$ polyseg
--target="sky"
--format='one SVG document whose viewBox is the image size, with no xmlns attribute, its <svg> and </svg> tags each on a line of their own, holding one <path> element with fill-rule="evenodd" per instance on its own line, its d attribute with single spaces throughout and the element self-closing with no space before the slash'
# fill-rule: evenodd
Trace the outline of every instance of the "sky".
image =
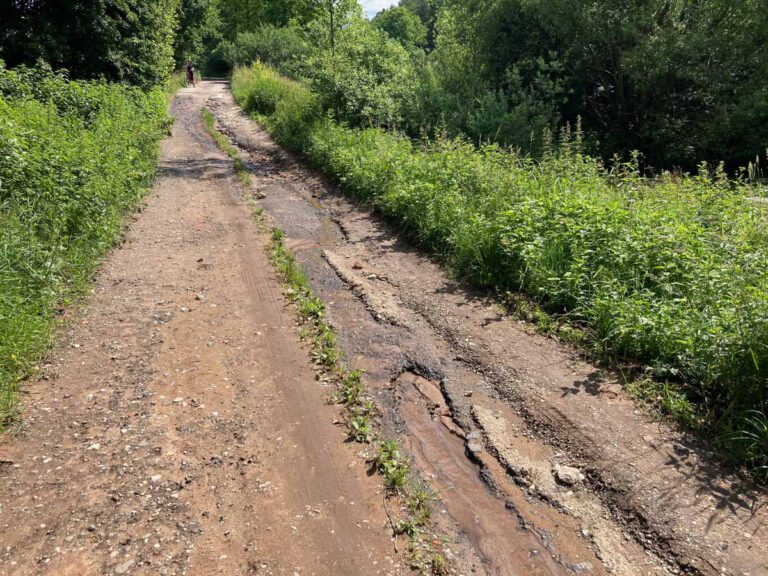
<svg viewBox="0 0 768 576">
<path fill-rule="evenodd" d="M 399 2 L 396 0 L 360 0 L 363 7 L 365 13 L 369 18 L 374 16 L 375 14 L 384 9 L 394 5 Z"/>
</svg>

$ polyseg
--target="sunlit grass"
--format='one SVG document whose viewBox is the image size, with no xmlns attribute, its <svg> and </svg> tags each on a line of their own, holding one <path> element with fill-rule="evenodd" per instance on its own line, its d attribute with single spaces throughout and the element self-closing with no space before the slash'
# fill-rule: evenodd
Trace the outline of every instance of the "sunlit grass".
<svg viewBox="0 0 768 576">
<path fill-rule="evenodd" d="M 0 245 L 0 429 L 9 425 L 18 417 L 18 391 L 21 381 L 35 371 L 38 362 L 52 344 L 56 311 L 83 293 L 97 264 L 121 234 L 123 214 L 137 204 L 154 177 L 159 148 L 157 144 L 169 127 L 164 94 L 161 90 L 146 92 L 120 85 L 70 81 L 46 71 L 20 69 L 10 72 L 0 66 Z"/>
<path fill-rule="evenodd" d="M 730 181 L 722 172 L 688 176 L 665 174 L 653 180 L 643 179 L 634 161 L 609 166 L 580 152 L 579 135 L 562 134 L 561 145 L 538 162 L 495 146 L 478 147 L 456 139 L 420 143 L 376 128 L 354 128 L 337 124 L 324 115 L 309 89 L 259 64 L 234 71 L 233 92 L 247 111 L 257 116 L 279 142 L 303 153 L 311 163 L 336 179 L 344 190 L 399 224 L 403 231 L 454 268 L 463 278 L 503 294 L 525 293 L 548 317 L 567 322 L 584 336 L 574 338 L 604 360 L 642 362 L 655 382 L 660 383 L 666 401 L 661 403 L 684 425 L 711 435 L 727 458 L 758 469 L 768 463 L 764 443 L 746 441 L 744 434 L 753 429 L 746 414 L 765 414 L 768 403 L 768 222 L 764 203 L 753 200 L 765 193 L 760 187 Z"/>
</svg>

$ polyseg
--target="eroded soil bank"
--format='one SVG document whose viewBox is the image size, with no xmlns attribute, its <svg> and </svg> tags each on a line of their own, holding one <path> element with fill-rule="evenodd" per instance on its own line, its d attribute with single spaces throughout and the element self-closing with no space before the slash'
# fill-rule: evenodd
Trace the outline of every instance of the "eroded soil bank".
<svg viewBox="0 0 768 576">
<path fill-rule="evenodd" d="M 548 573 L 639 574 L 768 574 L 766 493 L 716 467 L 704 449 L 665 426 L 646 418 L 612 377 L 582 360 L 571 350 L 533 332 L 482 295 L 459 284 L 365 208 L 349 201 L 278 146 L 235 105 L 226 84 L 210 85 L 208 105 L 247 161 L 257 185 L 261 205 L 286 235 L 328 308 L 354 367 L 364 368 L 387 414 L 386 424 L 409 443 L 415 461 L 440 497 L 446 511 L 467 538 L 488 574 Z"/>
</svg>

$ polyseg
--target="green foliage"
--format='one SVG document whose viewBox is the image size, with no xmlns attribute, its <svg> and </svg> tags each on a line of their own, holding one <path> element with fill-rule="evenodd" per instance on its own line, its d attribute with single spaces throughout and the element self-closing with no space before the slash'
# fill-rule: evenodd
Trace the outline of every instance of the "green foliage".
<svg viewBox="0 0 768 576">
<path fill-rule="evenodd" d="M 66 68 L 75 78 L 102 78 L 123 81 L 144 87 L 162 86 L 173 68 L 173 43 L 179 0 L 103 0 L 99 2 L 83 1 L 38 0 L 34 2 L 11 0 L 0 7 L 0 50 L 7 65 L 13 67 L 22 64 L 35 65 L 41 58 L 55 68 Z"/>
<path fill-rule="evenodd" d="M 306 74 L 307 60 L 312 55 L 313 51 L 302 30 L 296 27 L 284 27 L 280 28 L 270 25 L 263 25 L 250 32 L 239 33 L 233 42 L 225 42 L 220 48 L 222 57 L 230 68 L 249 64 L 259 61 L 272 67 L 289 76 L 299 77 Z"/>
<path fill-rule="evenodd" d="M 400 6 L 407 9 L 418 16 L 423 25 L 427 27 L 427 38 L 428 50 L 434 48 L 435 42 L 435 28 L 438 12 L 443 3 L 443 0 L 400 0 Z"/>
<path fill-rule="evenodd" d="M 248 65 L 257 58 L 294 78 L 309 78 L 322 107 L 352 126 L 381 126 L 406 132 L 411 137 L 444 135 L 512 147 L 539 158 L 557 127 L 582 120 L 589 149 L 605 160 L 641 149 L 642 169 L 665 168 L 695 171 L 701 159 L 713 165 L 723 159 L 732 174 L 764 153 L 768 141 L 768 14 L 759 3 L 724 0 L 691 3 L 683 0 L 622 2 L 615 0 L 402 0 L 399 6 L 383 11 L 370 22 L 364 21 L 356 0 L 219 0 L 225 40 L 211 55 L 221 66 Z"/>
<path fill-rule="evenodd" d="M 761 3 L 729 0 L 701 2 L 642 0 L 636 2 L 563 0 L 447 0 L 438 18 L 438 45 L 460 43 L 471 57 L 467 65 L 479 70 L 485 85 L 500 89 L 509 70 L 520 69 L 524 87 L 535 82 L 535 67 L 530 66 L 541 59 L 560 68 L 559 80 L 567 89 L 567 97 L 557 103 L 557 115 L 575 122 L 576 116 L 583 116 L 586 128 L 597 135 L 604 156 L 639 148 L 651 164 L 660 167 L 682 166 L 692 170 L 701 159 L 715 162 L 725 159 L 733 168 L 744 164 L 763 152 L 768 141 L 768 111 L 765 95 L 768 79 L 768 16 Z"/>
<path fill-rule="evenodd" d="M 440 255 L 466 278 L 497 291 L 524 291 L 548 313 L 566 319 L 583 330 L 595 353 L 605 357 L 644 361 L 659 380 L 666 381 L 668 404 L 677 414 L 688 414 L 689 426 L 741 430 L 745 412 L 753 409 L 765 414 L 768 403 L 768 284 L 767 218 L 762 189 L 728 181 L 722 171 L 711 178 L 705 169 L 699 176 L 679 177 L 668 174 L 652 181 L 640 178 L 637 161 L 607 167 L 581 152 L 581 133 L 563 132 L 558 150 L 546 152 L 539 162 L 489 144 L 478 148 L 460 140 L 442 139 L 417 145 L 408 139 L 376 128 L 359 130 L 342 126 L 323 116 L 290 107 L 261 118 L 279 141 L 302 151 L 310 161 L 337 180 L 351 194 L 372 204 L 381 213 L 394 220 L 420 244 Z M 235 92 L 242 101 L 257 86 L 282 81 L 263 67 L 237 70 L 232 81 Z M 730 457 L 756 465 L 768 458 L 750 456 L 745 443 L 733 442 Z M 300 101 L 312 102 L 305 87 L 282 79 L 285 90 L 302 93 Z"/>
<path fill-rule="evenodd" d="M 195 63 L 206 61 L 209 53 L 221 40 L 220 35 L 221 22 L 217 6 L 216 0 L 181 0 L 178 12 L 178 25 L 174 42 L 174 57 L 176 69 L 183 69 L 187 61 Z"/>
<path fill-rule="evenodd" d="M 304 25 L 318 17 L 327 1 L 319 0 L 218 0 L 219 8 L 224 27 L 224 35 L 228 38 L 235 38 L 239 33 L 255 31 L 260 26 L 267 25 L 282 27 L 293 23 Z"/>
<path fill-rule="evenodd" d="M 392 491 L 396 491 L 405 487 L 411 474 L 411 469 L 410 462 L 401 450 L 398 442 L 394 440 L 386 441 L 380 443 L 374 463 L 379 472 L 383 475 L 385 486 Z"/>
<path fill-rule="evenodd" d="M 14 412 L 18 382 L 31 372 L 51 342 L 56 310 L 79 293 L 102 256 L 118 238 L 124 213 L 136 205 L 154 177 L 159 140 L 167 130 L 166 98 L 160 89 L 146 93 L 137 89 L 103 83 L 74 82 L 41 69 L 8 71 L 0 66 L 0 426 L 8 423 Z"/>
<path fill-rule="evenodd" d="M 286 79 L 268 67 L 256 61 L 250 69 L 236 69 L 233 76 L 238 80 L 232 84 L 233 95 L 246 111 L 269 119 L 271 129 L 283 143 L 298 150 L 307 144 L 304 139 L 307 135 L 306 127 L 322 116 L 322 111 L 318 100 L 312 92 L 300 83 Z"/>
<path fill-rule="evenodd" d="M 312 62 L 311 80 L 313 89 L 318 95 L 324 108 L 333 112 L 337 119 L 357 125 L 371 125 L 391 127 L 399 126 L 403 120 L 403 107 L 413 89 L 414 74 L 410 57 L 406 49 L 398 42 L 389 38 L 386 33 L 371 26 L 369 22 L 357 19 L 338 32 L 335 51 L 325 51 Z"/>
<path fill-rule="evenodd" d="M 415 13 L 401 6 L 397 6 L 384 10 L 376 15 L 372 22 L 375 27 L 385 32 L 389 37 L 398 41 L 406 48 L 412 51 L 425 48 L 427 44 L 427 28 Z"/>
</svg>

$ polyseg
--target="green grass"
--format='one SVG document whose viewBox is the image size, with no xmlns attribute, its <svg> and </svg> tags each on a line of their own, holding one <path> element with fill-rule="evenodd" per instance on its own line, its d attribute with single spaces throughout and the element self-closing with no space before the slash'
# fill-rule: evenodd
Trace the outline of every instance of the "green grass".
<svg viewBox="0 0 768 576">
<path fill-rule="evenodd" d="M 233 161 L 235 171 L 242 184 L 246 186 L 250 186 L 251 180 L 250 175 L 236 148 L 232 146 L 227 137 L 216 128 L 216 124 L 215 117 L 206 109 L 202 109 L 202 116 L 204 123 L 208 132 L 213 138 L 221 150 L 227 154 Z"/>
<path fill-rule="evenodd" d="M 186 86 L 185 72 L 181 71 L 175 71 L 168 80 L 165 87 L 165 92 L 169 100 L 173 99 L 178 91 Z"/>
<path fill-rule="evenodd" d="M 158 142 L 166 134 L 171 122 L 166 113 L 167 101 L 161 89 L 146 93 L 136 89 L 99 82 L 75 82 L 37 68 L 9 71 L 0 65 L 0 430 L 18 421 L 18 390 L 22 381 L 34 372 L 53 341 L 57 312 L 84 292 L 98 263 L 121 234 L 124 214 L 136 206 L 153 181 L 159 151 Z"/>
<path fill-rule="evenodd" d="M 711 437 L 726 458 L 763 474 L 768 461 L 764 441 L 748 440 L 765 429 L 753 426 L 756 412 L 765 420 L 768 403 L 768 221 L 765 204 L 753 198 L 765 196 L 762 188 L 731 181 L 721 172 L 689 176 L 665 174 L 651 181 L 640 177 L 636 162 L 608 166 L 582 153 L 578 135 L 563 134 L 562 145 L 537 162 L 492 145 L 477 147 L 460 140 L 416 141 L 378 129 L 341 126 L 328 118 L 307 86 L 285 79 L 259 63 L 233 72 L 233 92 L 238 101 L 270 131 L 278 142 L 304 154 L 310 163 L 335 179 L 348 194 L 364 201 L 399 225 L 407 235 L 440 257 L 462 277 L 509 300 L 524 292 L 544 321 L 572 327 L 568 334 L 601 359 L 621 365 L 643 365 L 654 381 L 666 387 L 667 404 L 684 425 Z"/>
<path fill-rule="evenodd" d="M 348 436 L 352 441 L 376 446 L 376 454 L 371 460 L 372 467 L 381 475 L 389 496 L 402 502 L 398 521 L 391 519 L 394 535 L 407 535 L 412 541 L 411 549 L 416 550 L 415 542 L 422 548 L 432 549 L 431 540 L 423 541 L 422 531 L 431 525 L 433 494 L 417 477 L 412 468 L 410 460 L 402 450 L 397 440 L 381 440 L 375 425 L 375 417 L 379 414 L 364 381 L 364 372 L 357 370 L 348 370 L 342 361 L 342 355 L 332 328 L 326 319 L 325 306 L 313 293 L 307 277 L 299 263 L 285 245 L 282 231 L 274 227 L 269 251 L 270 259 L 285 281 L 286 294 L 293 304 L 303 325 L 302 336 L 312 342 L 312 356 L 337 385 L 329 401 L 343 406 Z M 433 561 L 427 562 L 413 555 L 414 565 L 421 569 L 423 573 L 433 573 Z M 431 557 L 442 571 L 446 562 L 440 554 L 435 553 Z"/>
</svg>

